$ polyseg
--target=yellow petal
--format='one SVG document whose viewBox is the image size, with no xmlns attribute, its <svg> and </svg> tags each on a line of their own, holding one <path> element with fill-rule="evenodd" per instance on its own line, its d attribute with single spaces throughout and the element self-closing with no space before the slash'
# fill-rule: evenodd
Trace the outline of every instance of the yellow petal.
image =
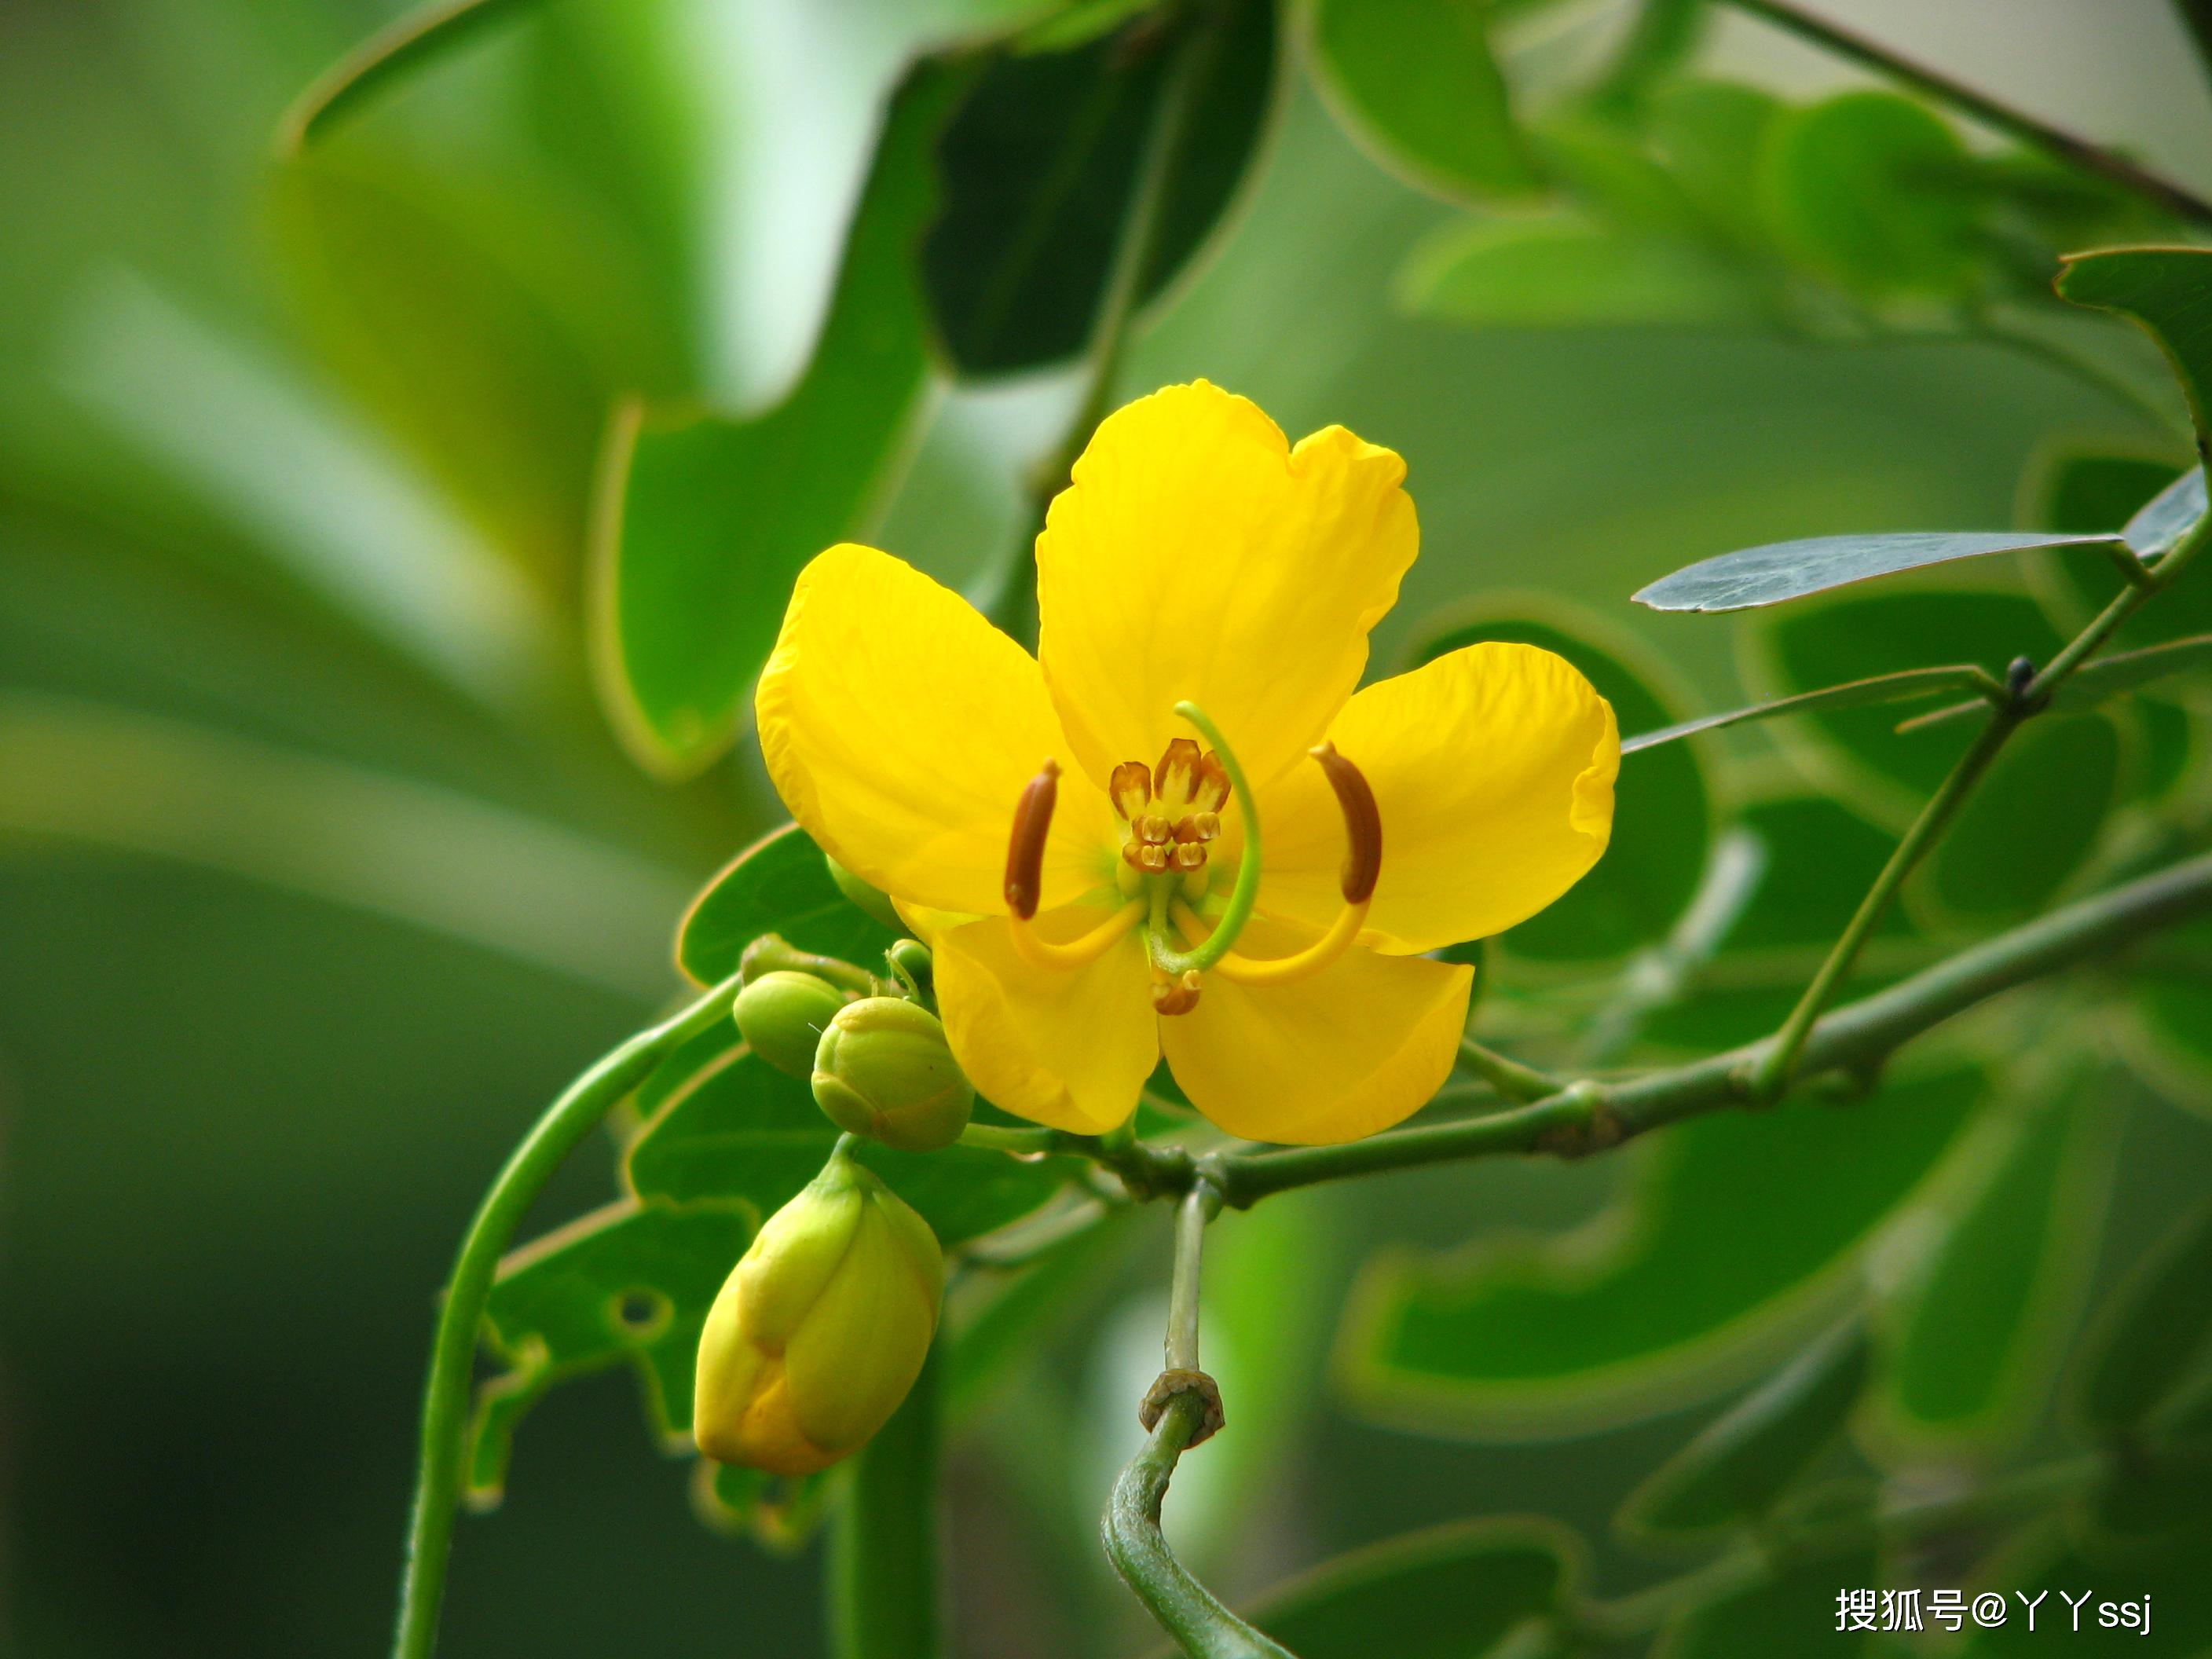
<svg viewBox="0 0 2212 1659">
<path fill-rule="evenodd" d="M 923 1364 L 936 1325 L 937 1285 L 925 1282 L 887 1213 L 871 1203 L 844 1261 L 790 1340 L 785 1355 L 792 1413 L 806 1441 L 839 1455 L 872 1438 L 904 1400 Z"/>
<path fill-rule="evenodd" d="M 1157 761 L 1171 738 L 1194 735 L 1171 711 L 1178 699 L 1195 700 L 1221 727 L 1256 789 L 1290 766 L 1322 735 L 1364 671 L 1369 629 L 1390 607 L 1418 547 L 1418 531 L 1400 457 L 1332 426 L 1289 447 L 1281 431 L 1254 404 L 1205 382 L 1167 388 L 1122 408 L 1100 424 L 1037 538 L 1042 665 L 1070 741 L 1090 776 L 1103 787 L 1117 763 Z"/>
<path fill-rule="evenodd" d="M 1054 1127 L 1092 1134 L 1115 1127 L 1128 1116 L 1158 1056 L 1156 1015 L 1151 1004 L 1149 971 L 1140 935 L 1134 930 L 1091 964 L 1066 973 L 1038 969 L 1017 955 L 1005 917 L 986 917 L 932 935 L 938 1000 L 954 1056 L 982 1096 L 1007 1112 Z M 1110 912 L 1085 905 L 1040 914 L 1034 926 L 1048 942 L 1063 945 L 1094 927 Z"/>
<path fill-rule="evenodd" d="M 1298 1144 L 1325 1144 L 1357 1139 L 1397 1123 L 1428 1101 L 1454 1068 L 1473 981 L 1473 969 L 1415 957 L 1385 957 L 1356 947 L 1309 979 L 1278 988 L 1242 987 L 1210 974 L 1194 1011 L 1159 1021 L 1162 1043 L 1176 1080 L 1194 1106 L 1218 1126 L 1242 1138 Z M 1287 955 L 1313 940 L 1310 931 L 1256 919 L 1240 935 L 1239 951 L 1261 957 Z"/>
<path fill-rule="evenodd" d="M 1580 672 L 1556 654 L 1522 644 L 1480 643 L 1447 654 L 1411 672 L 1364 689 L 1352 699 L 1329 729 L 1330 741 L 1367 776 L 1376 799 L 1383 837 L 1380 875 L 1362 943 L 1385 952 L 1412 953 L 1500 933 L 1555 901 L 1599 860 L 1609 839 L 1620 745 L 1613 710 Z M 1323 928 L 1342 907 L 1338 881 L 1346 844 L 1341 812 L 1320 768 L 1309 762 L 1261 796 L 1265 863 L 1259 902 L 1264 911 Z"/>
<path fill-rule="evenodd" d="M 796 819 L 839 863 L 898 899 L 973 914 L 1000 913 L 1008 836 L 1022 791 L 1048 758 L 1073 762 L 1035 661 L 959 597 L 899 560 L 871 549 L 844 544 L 817 556 L 801 574 L 756 699 L 762 750 L 772 781 Z M 1073 777 L 1064 781 L 1043 866 L 1045 903 L 1060 903 L 1111 878 L 1117 841 L 1104 795 Z"/>
</svg>

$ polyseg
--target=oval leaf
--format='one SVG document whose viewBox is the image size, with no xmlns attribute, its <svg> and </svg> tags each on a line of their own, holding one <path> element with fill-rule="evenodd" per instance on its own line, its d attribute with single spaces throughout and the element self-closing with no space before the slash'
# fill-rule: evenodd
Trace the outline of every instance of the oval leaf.
<svg viewBox="0 0 2212 1659">
<path fill-rule="evenodd" d="M 1937 532 L 1844 535 L 1807 538 L 1753 547 L 1700 561 L 1647 586 L 1632 597 L 1655 610 L 1674 611 L 1727 611 L 1772 605 L 1852 583 L 1944 562 L 1999 553 L 2114 542 L 2118 534 L 2063 534 L 2037 532 Z"/>
<path fill-rule="evenodd" d="M 678 966 L 700 986 L 717 984 L 737 972 L 744 949 L 763 933 L 775 932 L 801 950 L 852 961 L 863 967 L 879 967 L 881 955 L 898 937 L 852 903 L 836 886 L 821 851 L 796 824 L 787 824 L 740 853 L 696 898 L 680 924 L 677 948 Z"/>
<path fill-rule="evenodd" d="M 2186 394 L 2201 452 L 2212 446 L 2212 309 L 2204 305 L 2204 296 L 2212 281 L 2212 249 L 2176 246 L 2117 248 L 2072 255 L 2064 259 L 2056 285 L 2060 296 L 2077 305 L 2116 312 L 2142 327 L 2160 346 Z"/>
<path fill-rule="evenodd" d="M 1625 233 L 1560 214 L 1540 219 L 1485 219 L 1446 228 L 1416 249 L 1397 285 L 1398 302 L 1409 312 L 1480 328 L 1714 327 L 1756 324 L 1765 315 L 1757 298 L 1720 262 L 1688 243 Z"/>
</svg>

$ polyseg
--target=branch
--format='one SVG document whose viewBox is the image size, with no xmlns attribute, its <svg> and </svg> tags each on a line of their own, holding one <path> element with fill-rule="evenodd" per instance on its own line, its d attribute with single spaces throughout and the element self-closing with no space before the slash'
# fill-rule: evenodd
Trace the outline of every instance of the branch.
<svg viewBox="0 0 2212 1659">
<path fill-rule="evenodd" d="M 1196 1161 L 1199 1170 L 1221 1188 L 1226 1203 L 1241 1209 L 1275 1192 L 1329 1180 L 1459 1159 L 1546 1151 L 1571 1154 L 1605 1148 L 1644 1131 L 1709 1111 L 1750 1105 L 1740 1079 L 1765 1059 L 1775 1038 L 1609 1085 L 1581 1082 L 1547 1100 L 1463 1122 L 1394 1131 L 1344 1145 L 1214 1156 Z M 1802 1052 L 1806 1072 L 1871 1069 L 1905 1042 L 1991 996 L 2106 952 L 2155 930 L 2212 914 L 2212 854 L 2206 854 L 2077 903 L 1974 946 L 1887 989 L 1829 1013 L 1812 1028 Z"/>
<path fill-rule="evenodd" d="M 2015 109 L 1942 72 L 1904 58 L 1871 39 L 1820 18 L 1789 0 L 1728 0 L 1739 9 L 1915 89 L 1988 126 L 2118 185 L 2191 222 L 2212 226 L 2212 203 L 2179 183 L 2151 171 L 2076 134 Z"/>
</svg>

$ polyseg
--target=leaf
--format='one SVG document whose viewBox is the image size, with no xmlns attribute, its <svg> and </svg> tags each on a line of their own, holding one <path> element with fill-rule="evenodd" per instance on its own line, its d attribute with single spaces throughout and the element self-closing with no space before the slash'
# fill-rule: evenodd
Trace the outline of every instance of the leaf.
<svg viewBox="0 0 2212 1659">
<path fill-rule="evenodd" d="M 697 772 L 731 744 L 743 720 L 743 702 L 773 646 L 797 574 L 820 550 L 862 530 L 904 454 L 926 380 L 927 325 L 908 260 L 935 205 L 929 149 L 956 88 L 948 72 L 922 70 L 896 95 L 854 218 L 830 315 L 806 374 L 781 404 L 750 420 L 625 403 L 616 414 L 604 455 L 594 523 L 590 629 L 602 696 L 617 731 L 639 761 L 666 776 Z"/>
<path fill-rule="evenodd" d="M 1316 0 L 1310 15 L 1312 59 L 1318 82 L 1346 127 L 1385 164 L 1422 187 L 1447 196 L 1463 198 L 1529 191 L 1540 180 L 1512 113 L 1510 91 L 1490 46 L 1486 6 L 1478 0 Z"/>
<path fill-rule="evenodd" d="M 1617 784 L 1614 835 L 1605 858 L 1559 902 L 1503 936 L 1508 948 L 1533 959 L 1579 961 L 1619 955 L 1662 938 L 1692 897 L 1703 872 L 1711 835 L 1710 793 L 1702 761 L 1686 745 L 1663 750 L 1624 772 Z M 1664 669 L 1635 641 L 1565 607 L 1547 604 L 1532 615 L 1502 612 L 1478 617 L 1434 635 L 1413 651 L 1411 666 L 1479 641 L 1493 640 L 1527 643 L 1555 652 L 1580 669 L 1613 706 L 1621 730 L 1632 731 L 1663 725 L 1680 712 L 1657 687 L 1668 684 Z"/>
<path fill-rule="evenodd" d="M 1877 1553 L 1870 1544 L 1857 1544 L 1810 1556 L 1788 1558 L 1747 1587 L 1729 1589 L 1674 1616 L 1651 1651 L 1654 1659 L 1773 1659 L 1778 1655 L 1813 1653 L 1849 1655 L 1868 1651 L 1875 1639 L 1865 1633 L 1838 1633 L 1834 1627 L 1837 1597 L 1840 1589 L 1871 1588 L 1881 1583 Z"/>
<path fill-rule="evenodd" d="M 313 82 L 287 110 L 278 125 L 277 144 L 281 155 L 293 155 L 319 139 L 396 81 L 472 39 L 481 27 L 518 8 L 515 0 L 434 0 L 396 20 L 349 52 Z"/>
<path fill-rule="evenodd" d="M 2092 660 L 2072 676 L 2053 696 L 2051 708 L 2063 710 L 2081 710 L 2173 674 L 2212 665 L 2212 635 L 2203 635 Z"/>
<path fill-rule="evenodd" d="M 1627 1198 L 1583 1231 L 1549 1239 L 1485 1241 L 1457 1257 L 1378 1256 L 1363 1276 L 1340 1348 L 1343 1370 L 1358 1405 L 1389 1419 L 1491 1435 L 1547 1434 L 1644 1416 L 1710 1395 L 1742 1374 L 1747 1358 L 1835 1293 L 1854 1273 L 1859 1252 L 1944 1157 L 1986 1090 L 1978 1073 L 1956 1068 L 1887 1083 L 1846 1110 L 1804 1106 L 1763 1115 L 1729 1112 L 1682 1123 L 1647 1145 Z"/>
<path fill-rule="evenodd" d="M 1276 96 L 1278 48 L 1273 9 L 1265 0 L 1237 0 L 1227 15 L 1164 26 L 1147 17 L 1070 52 L 999 54 L 965 94 L 937 145 L 943 204 L 920 251 L 923 283 L 939 342 L 959 374 L 979 377 L 1036 368 L 1073 356 L 1089 343 L 1138 199 L 1139 181 L 1187 27 L 1209 31 L 1186 49 L 1202 53 L 1179 143 L 1163 163 L 1156 243 L 1136 289 L 1139 304 L 1158 296 L 1213 234 L 1249 171 Z"/>
<path fill-rule="evenodd" d="M 1638 1485 L 1623 1503 L 1616 1521 L 1625 1532 L 1642 1536 L 1695 1535 L 1750 1523 L 1764 1517 L 1838 1437 L 1866 1381 L 1872 1352 L 1863 1326 L 1856 1319 L 1835 1329 L 1698 1433 L 1692 1442 Z"/>
<path fill-rule="evenodd" d="M 2212 285 L 2212 249 L 2182 247 L 2128 247 L 2074 254 L 2063 258 L 2056 284 L 2060 296 L 2076 305 L 2119 313 L 2148 331 L 2166 356 L 2187 397 L 2201 452 L 2212 446 L 2212 311 L 2203 301 Z"/>
<path fill-rule="evenodd" d="M 2087 1547 L 2063 1530 L 2050 1529 L 2029 1548 L 2000 1556 L 2006 1587 L 2025 1593 L 2027 1601 L 2045 1591 L 2031 1631 L 2019 1593 L 2008 1597 L 2008 1619 L 1994 1629 L 1967 1621 L 1961 1659 L 2007 1659 L 2049 1654 L 2057 1649 L 2087 1655 L 2130 1655 L 2146 1632 L 2100 1623 L 2103 1606 L 2148 1601 L 2153 1619 L 2149 1654 L 2201 1656 L 2212 1645 L 2212 1599 L 2202 1592 L 2212 1571 L 2212 1528 L 2199 1528 L 2169 1552 L 2130 1557 L 2117 1575 L 2110 1553 Z M 2082 1598 L 2078 1621 L 2066 1598 Z"/>
<path fill-rule="evenodd" d="M 2202 924 L 2172 932 L 2132 969 L 2130 982 L 2134 1015 L 2142 1034 L 2127 1051 L 2154 1086 L 2168 1099 L 2193 1111 L 2212 1115 L 2212 926 Z"/>
<path fill-rule="evenodd" d="M 1759 161 L 1774 124 L 1784 114 L 1784 105 L 1771 93 L 1752 85 L 1713 79 L 1688 79 L 1661 86 L 1650 94 L 1644 125 L 1654 155 L 1705 225 L 1721 240 L 1741 252 L 1771 258 L 1771 237 L 1761 210 L 1758 181 Z"/>
<path fill-rule="evenodd" d="M 2127 520 L 2122 535 L 2127 545 L 2148 563 L 2168 551 L 2203 518 L 2208 509 L 2207 488 L 2204 469 L 2201 465 L 2190 468 L 2152 497 Z"/>
<path fill-rule="evenodd" d="M 2118 534 L 2065 534 L 2039 532 L 1939 532 L 1873 533 L 1820 537 L 1761 545 L 1705 559 L 1648 585 L 1632 596 L 1636 601 L 1658 611 L 1717 612 L 1771 605 L 1852 583 L 1941 563 L 2006 552 L 2112 543 Z"/>
<path fill-rule="evenodd" d="M 678 927 L 677 964 L 696 985 L 717 985 L 737 972 L 744 948 L 763 933 L 774 932 L 800 950 L 875 967 L 896 936 L 856 907 L 836 887 L 820 849 L 794 823 L 775 830 L 737 855 L 693 902 Z"/>
<path fill-rule="evenodd" d="M 1560 1528 L 1539 1522 L 1489 1520 L 1449 1524 L 1376 1544 L 1339 1558 L 1268 1593 L 1243 1614 L 1251 1623 L 1304 1659 L 1367 1659 L 1385 1653 L 1395 1659 L 1455 1659 L 1483 1653 L 1522 1620 L 1559 1607 L 1583 1574 L 1580 1542 Z"/>
<path fill-rule="evenodd" d="M 1747 708 L 1704 716 L 1623 739 L 1623 755 L 1636 753 L 1689 735 L 1775 716 L 1911 700 L 1948 690 L 1972 690 L 1993 684 L 1985 672 L 1971 664 L 1903 671 L 1776 699 Z"/>
<path fill-rule="evenodd" d="M 2088 857 L 2118 798 L 2123 761 L 2119 732 L 2107 719 L 2030 722 L 2017 732 L 1958 811 L 1917 879 L 1913 896 L 1944 919 L 2001 920 L 2039 908 L 2050 902 Z"/>
<path fill-rule="evenodd" d="M 2089 1510 L 2091 1523 L 2100 1540 L 2130 1543 L 2178 1534 L 2200 1538 L 2212 1524 L 2212 1447 L 2163 1447 L 2125 1457 L 2098 1492 Z"/>
<path fill-rule="evenodd" d="M 2201 470 L 2176 473 L 2172 465 L 2136 454 L 2091 452 L 2067 456 L 2051 466 L 2041 486 L 2037 520 L 2060 530 L 2088 532 L 2121 522 L 2128 545 L 2147 562 L 2161 556 L 2204 511 Z M 2123 623 L 2116 638 L 2123 643 L 2143 646 L 2212 633 L 2212 583 L 2192 577 L 2160 593 Z M 2085 623 L 2120 592 L 2123 579 L 2108 559 L 2076 556 L 2052 561 L 2062 600 L 2071 600 L 2069 627 Z"/>
<path fill-rule="evenodd" d="M 1480 219 L 1446 227 L 1416 247 L 1395 286 L 1398 303 L 1407 311 L 1477 328 L 1717 327 L 1759 323 L 1765 318 L 1762 304 L 1726 266 L 1693 246 L 1654 236 L 1638 236 L 1562 213 L 1529 219 Z"/>
<path fill-rule="evenodd" d="M 2116 1435 L 2138 1429 L 2154 1416 L 2204 1353 L 2212 1328 L 2212 1202 L 2201 1206 L 2138 1262 L 2106 1304 L 2085 1342 L 2085 1366 L 2077 1398 L 2077 1414 L 2087 1427 L 2100 1434 Z"/>
<path fill-rule="evenodd" d="M 1948 124 L 1921 105 L 1892 93 L 1850 93 L 1787 113 L 1773 125 L 1762 156 L 1762 199 L 1776 238 L 1806 264 L 1843 286 L 1876 298 L 1916 295 L 1960 298 L 1976 278 L 1973 203 L 1955 186 L 1968 169 L 1969 154 Z"/>
<path fill-rule="evenodd" d="M 2111 1101 L 2075 1090 L 2064 1100 L 2017 1120 L 1995 1121 L 1977 1160 L 1984 1176 L 1942 1222 L 1933 1256 L 1893 1309 L 1884 1344 L 1883 1391 L 1886 1434 L 1911 1444 L 1959 1439 L 1999 1440 L 2025 1430 L 2043 1406 L 2049 1378 L 2072 1327 L 2109 1190 L 2115 1142 Z"/>
</svg>

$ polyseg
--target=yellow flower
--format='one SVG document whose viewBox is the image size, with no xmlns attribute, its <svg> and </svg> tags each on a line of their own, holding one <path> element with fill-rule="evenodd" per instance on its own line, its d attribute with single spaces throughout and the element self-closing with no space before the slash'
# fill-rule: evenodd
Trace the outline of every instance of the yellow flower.
<svg viewBox="0 0 2212 1659">
<path fill-rule="evenodd" d="M 719 1293 L 702 1328 L 697 1358 L 693 1435 L 701 1451 L 717 1461 L 793 1476 L 814 1473 L 851 1454 L 878 1431 L 913 1388 L 934 1333 L 942 1292 L 943 1255 L 927 1224 L 869 1170 L 841 1153 L 834 1155 L 817 1178 L 768 1220 Z"/>
<path fill-rule="evenodd" d="M 1504 930 L 1553 902 L 1596 862 L 1609 838 L 1620 742 L 1611 707 L 1561 658 L 1523 645 L 1480 643 L 1358 692 L 1370 628 L 1391 606 L 1419 543 L 1400 457 L 1332 426 L 1292 446 L 1255 404 L 1201 381 L 1142 398 L 1102 422 L 1037 539 L 1041 649 L 1034 659 L 958 597 L 890 556 L 849 544 L 824 551 L 802 573 L 757 700 L 767 767 L 792 813 L 836 860 L 890 895 L 935 951 L 937 991 L 953 1053 L 986 1098 L 1034 1121 L 1092 1133 L 1121 1123 L 1162 1054 L 1192 1103 L 1224 1129 L 1249 1139 L 1323 1144 L 1372 1133 L 1416 1110 L 1449 1074 L 1473 975 L 1420 953 Z"/>
</svg>

